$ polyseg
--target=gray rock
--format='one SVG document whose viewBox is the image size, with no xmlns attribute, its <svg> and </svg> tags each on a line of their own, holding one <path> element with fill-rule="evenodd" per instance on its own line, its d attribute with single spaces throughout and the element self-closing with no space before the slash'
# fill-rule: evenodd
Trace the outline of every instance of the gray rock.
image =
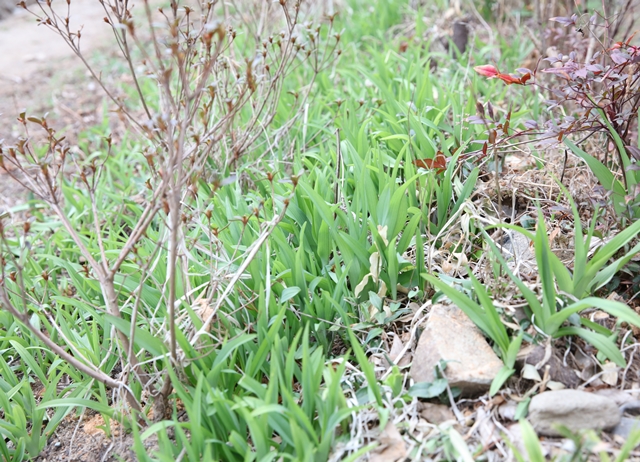
<svg viewBox="0 0 640 462">
<path fill-rule="evenodd" d="M 562 436 L 553 428 L 554 424 L 564 425 L 572 431 L 587 429 L 610 429 L 614 427 L 620 422 L 621 414 L 615 402 L 609 398 L 582 391 L 569 389 L 545 392 L 533 397 L 529 406 L 529 420 L 538 433 L 547 436 Z"/>
<path fill-rule="evenodd" d="M 616 425 L 612 432 L 616 435 L 620 436 L 625 439 L 628 438 L 632 431 L 640 430 L 640 419 L 626 417 L 622 417 L 620 423 Z"/>
<path fill-rule="evenodd" d="M 498 243 L 498 247 L 505 258 L 510 269 L 514 271 L 523 271 L 528 274 L 537 272 L 537 264 L 531 242 L 526 236 L 518 232 L 510 230 L 503 230 L 504 235 L 500 236 Z"/>
<path fill-rule="evenodd" d="M 411 376 L 415 382 L 434 382 L 434 368 L 440 360 L 449 361 L 445 370 L 445 375 L 449 382 L 450 386 L 460 388 L 464 396 L 471 396 L 481 394 L 489 390 L 491 383 L 503 364 L 488 344 L 482 333 L 464 313 L 455 306 L 447 305 L 434 305 L 424 331 L 420 337 L 414 356 L 411 371 Z"/>
<path fill-rule="evenodd" d="M 598 389 L 593 392 L 595 394 L 606 397 L 612 400 L 619 406 L 623 406 L 629 403 L 634 402 L 634 397 L 630 394 L 618 389 L 614 388 L 605 388 L 601 389 Z M 625 412 L 621 408 L 621 412 Z"/>
<path fill-rule="evenodd" d="M 576 388 L 580 383 L 580 379 L 576 373 L 572 368 L 564 366 L 562 361 L 553 350 L 546 362 L 542 363 L 545 357 L 545 347 L 538 345 L 523 359 L 525 363 L 540 367 L 537 369 L 541 376 L 544 376 L 545 366 L 550 366 L 549 372 L 550 380 L 556 381 L 562 383 L 568 388 Z"/>
</svg>

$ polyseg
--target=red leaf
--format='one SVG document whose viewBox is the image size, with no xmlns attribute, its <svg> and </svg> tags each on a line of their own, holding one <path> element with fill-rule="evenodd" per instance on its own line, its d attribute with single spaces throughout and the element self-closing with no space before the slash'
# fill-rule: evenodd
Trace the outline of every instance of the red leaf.
<svg viewBox="0 0 640 462">
<path fill-rule="evenodd" d="M 474 67 L 474 70 L 479 74 L 485 77 L 490 78 L 498 76 L 500 73 L 498 69 L 494 66 L 490 65 L 481 65 L 483 66 L 478 66 Z"/>
<path fill-rule="evenodd" d="M 434 159 L 417 159 L 413 161 L 414 165 L 420 168 L 428 169 L 435 169 L 438 174 L 442 173 L 446 170 L 446 166 L 447 160 L 441 151 L 439 151 Z"/>
<path fill-rule="evenodd" d="M 507 74 L 503 74 L 499 73 L 496 77 L 503 81 L 508 85 L 512 84 L 516 84 L 523 85 L 522 79 L 521 78 L 512 76 Z"/>
</svg>

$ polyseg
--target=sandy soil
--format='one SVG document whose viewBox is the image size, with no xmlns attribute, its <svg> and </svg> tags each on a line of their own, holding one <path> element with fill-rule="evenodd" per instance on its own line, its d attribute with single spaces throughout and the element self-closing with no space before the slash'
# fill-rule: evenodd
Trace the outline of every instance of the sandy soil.
<svg viewBox="0 0 640 462">
<path fill-rule="evenodd" d="M 12 16 L 0 22 L 0 78 L 4 81 L 21 81 L 44 68 L 51 67 L 60 69 L 66 58 L 72 57 L 73 53 L 66 44 L 59 38 L 55 32 L 44 26 L 37 24 L 37 20 L 31 13 L 19 8 Z M 82 49 L 89 52 L 106 41 L 112 34 L 111 27 L 102 20 L 105 15 L 102 5 L 97 0 L 73 0 L 70 11 L 70 27 L 72 31 L 81 30 L 81 45 Z M 57 2 L 56 13 L 67 16 L 66 2 Z M 29 7 L 35 12 L 39 12 L 40 8 L 37 4 Z"/>
<path fill-rule="evenodd" d="M 94 121 L 100 96 L 95 84 L 87 79 L 81 62 L 63 40 L 53 31 L 37 23 L 37 19 L 30 13 L 22 9 L 17 9 L 14 14 L 0 22 L 0 140 L 4 140 L 4 146 L 11 145 L 24 133 L 16 119 L 18 114 L 24 110 L 33 115 L 41 116 L 49 111 L 54 126 L 60 128 L 68 126 L 70 121 L 89 123 Z M 100 2 L 93 0 L 72 0 L 70 22 L 71 30 L 82 30 L 81 47 L 86 54 L 90 55 L 110 43 L 111 29 L 102 19 L 105 15 Z M 27 199 L 27 193 L 5 173 L 0 171 L 0 216 L 9 209 Z M 67 15 L 66 2 L 59 2 L 56 11 L 59 15 Z M 39 5 L 31 5 L 33 11 L 39 11 Z"/>
</svg>

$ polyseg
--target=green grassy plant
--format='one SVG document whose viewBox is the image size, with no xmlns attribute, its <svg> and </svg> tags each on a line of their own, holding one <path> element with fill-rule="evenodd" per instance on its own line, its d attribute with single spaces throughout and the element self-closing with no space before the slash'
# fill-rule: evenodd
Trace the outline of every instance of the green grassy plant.
<svg viewBox="0 0 640 462">
<path fill-rule="evenodd" d="M 424 301 L 425 282 L 433 285 L 464 310 L 493 342 L 505 365 L 490 389 L 494 394 L 512 373 L 523 333 L 507 330 L 486 288 L 471 275 L 467 282 L 425 273 L 425 247 L 439 249 L 481 180 L 493 137 L 514 138 L 513 127 L 539 115 L 540 105 L 525 98 L 521 109 L 511 111 L 503 103 L 513 90 L 470 76 L 467 64 L 421 46 L 399 47 L 407 23 L 414 27 L 416 38 L 427 31 L 422 11 L 412 11 L 407 1 L 349 1 L 346 14 L 331 17 L 321 30 L 303 25 L 291 1 L 280 24 L 300 33 L 294 45 L 279 34 L 256 43 L 252 34 L 224 28 L 202 29 L 202 54 L 193 54 L 192 43 L 181 42 L 184 55 L 161 52 L 153 70 L 121 89 L 127 97 L 116 101 L 122 114 L 145 113 L 132 121 L 132 131 L 116 141 L 108 135 L 108 118 L 79 137 L 78 151 L 70 152 L 45 119 L 20 117 L 25 126 L 45 128 L 50 143 L 43 151 L 24 143 L 4 151 L 4 163 L 27 159 L 41 198 L 22 207 L 30 212 L 29 222 L 2 228 L 0 297 L 0 458 L 17 461 L 35 457 L 64 416 L 74 408 L 96 410 L 108 419 L 119 419 L 134 434 L 134 448 L 140 460 L 327 460 L 340 442 L 345 442 L 359 410 L 376 413 L 380 427 L 416 396 L 435 396 L 447 385 L 443 381 L 405 391 L 405 372 L 395 364 L 382 377 L 367 355 L 399 317 L 408 313 L 407 300 Z M 636 324 L 637 319 L 615 303 L 590 297 L 563 308 L 564 292 L 581 299 L 606 284 L 637 247 L 610 264 L 609 259 L 631 242 L 636 227 L 624 231 L 589 258 L 587 253 L 595 228 L 576 230 L 576 258 L 585 265 L 571 274 L 550 252 L 542 224 L 534 237 L 543 281 L 542 301 L 511 274 L 529 304 L 534 324 L 547 335 L 581 335 L 619 364 L 621 357 L 608 331 L 582 320 L 585 328 L 563 326 L 572 313 L 595 305 Z M 451 428 L 426 442 L 416 457 L 437 452 L 447 459 L 472 460 L 473 453 L 461 435 Z M 507 67 L 523 59 L 529 49 L 502 41 L 496 47 L 482 46 L 467 53 L 477 61 L 498 53 Z M 124 20 L 120 42 L 128 57 L 117 72 L 130 70 L 129 62 L 148 59 L 149 48 L 133 49 L 136 28 Z M 181 59 L 207 56 L 206 39 L 237 55 L 181 69 Z M 486 125 L 469 119 L 480 99 L 498 102 L 485 110 L 500 128 L 493 135 Z M 143 398 L 151 391 L 168 397 L 168 412 L 140 427 L 149 410 L 162 413 L 161 407 Z M 198 86 L 208 64 L 221 63 L 213 79 L 220 86 Z M 122 390 L 135 410 L 133 420 L 113 390 Z M 352 461 L 373 447 L 367 443 L 343 456 Z M 147 455 L 144 443 L 157 435 L 159 451 Z M 333 358 L 337 342 L 352 346 L 346 354 Z M 174 39 L 169 28 L 156 30 L 169 46 Z M 36 385 L 45 387 L 39 402 L 31 392 Z M 332 57 L 340 51 L 344 59 L 336 63 Z M 372 7 L 376 15 L 357 14 Z M 288 75 L 269 82 L 267 75 Z"/>
<path fill-rule="evenodd" d="M 562 432 L 564 436 L 574 442 L 574 449 L 561 455 L 554 459 L 560 461 L 576 461 L 599 460 L 602 462 L 609 462 L 613 460 L 616 462 L 622 462 L 626 460 L 630 457 L 630 453 L 640 444 L 640 430 L 633 430 L 613 459 L 604 451 L 598 451 L 597 447 L 602 441 L 597 437 L 593 431 L 583 431 L 574 433 L 565 428 Z M 539 439 L 532 425 L 526 419 L 521 419 L 519 423 L 522 435 L 522 441 L 527 455 L 521 453 L 509 439 L 505 437 L 505 442 L 507 443 L 516 459 L 520 462 L 528 461 L 535 462 L 542 462 L 549 459 L 544 457 L 545 452 Z"/>
<path fill-rule="evenodd" d="M 558 269 L 559 260 L 554 264 L 557 259 L 550 249 L 543 218 L 539 212 L 538 227 L 534 237 L 527 231 L 511 225 L 500 225 L 506 228 L 516 229 L 531 237 L 534 243 L 536 259 L 541 283 L 541 302 L 533 290 L 512 272 L 497 246 L 483 230 L 485 238 L 502 267 L 516 285 L 527 303 L 531 320 L 540 330 L 545 335 L 555 337 L 570 335 L 577 335 L 600 350 L 601 353 L 621 367 L 627 365 L 614 341 L 615 337 L 609 330 L 578 316 L 577 322 L 586 327 L 569 326 L 563 327 L 564 323 L 572 316 L 588 308 L 596 307 L 614 316 L 619 320 L 635 325 L 640 325 L 640 316 L 623 303 L 594 297 L 580 298 L 575 301 L 570 300 L 566 305 L 557 292 L 556 286 L 558 279 L 554 271 Z M 590 267 L 594 278 L 599 268 L 595 264 Z M 578 252 L 580 243 L 575 247 Z M 567 276 L 564 271 L 561 276 Z"/>
</svg>

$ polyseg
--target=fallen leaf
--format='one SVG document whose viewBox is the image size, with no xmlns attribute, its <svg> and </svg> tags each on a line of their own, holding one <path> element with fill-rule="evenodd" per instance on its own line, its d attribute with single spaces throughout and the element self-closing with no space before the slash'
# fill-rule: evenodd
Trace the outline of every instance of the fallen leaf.
<svg viewBox="0 0 640 462">
<path fill-rule="evenodd" d="M 420 402 L 419 404 L 420 416 L 430 423 L 436 425 L 440 425 L 448 421 L 457 421 L 454 414 L 449 407 L 445 405 L 426 402 Z"/>
<path fill-rule="evenodd" d="M 541 376 L 539 374 L 534 365 L 530 364 L 525 364 L 522 370 L 522 377 L 526 379 L 535 381 L 536 382 L 541 382 L 542 380 Z"/>
<path fill-rule="evenodd" d="M 407 457 L 407 452 L 404 441 L 402 437 L 393 422 L 389 421 L 384 429 L 378 438 L 380 445 L 373 451 L 369 460 L 372 462 L 394 462 L 402 460 Z"/>
<path fill-rule="evenodd" d="M 553 391 L 565 389 L 566 387 L 563 383 L 555 381 L 551 381 L 551 380 L 546 383 L 546 387 L 551 390 Z"/>
<path fill-rule="evenodd" d="M 389 358 L 395 363 L 397 358 L 402 351 L 404 347 L 404 345 L 399 336 L 394 333 L 390 334 L 393 335 L 393 340 L 392 345 L 389 352 Z"/>
<path fill-rule="evenodd" d="M 603 365 L 602 364 L 603 373 L 600 379 L 605 383 L 612 386 L 616 386 L 618 381 L 618 366 L 613 363 L 609 362 Z"/>
<path fill-rule="evenodd" d="M 202 298 L 198 298 L 196 301 L 200 306 L 197 311 L 203 324 L 214 312 L 213 307 L 208 303 L 206 299 Z M 213 327 L 210 325 L 209 330 Z"/>
</svg>

